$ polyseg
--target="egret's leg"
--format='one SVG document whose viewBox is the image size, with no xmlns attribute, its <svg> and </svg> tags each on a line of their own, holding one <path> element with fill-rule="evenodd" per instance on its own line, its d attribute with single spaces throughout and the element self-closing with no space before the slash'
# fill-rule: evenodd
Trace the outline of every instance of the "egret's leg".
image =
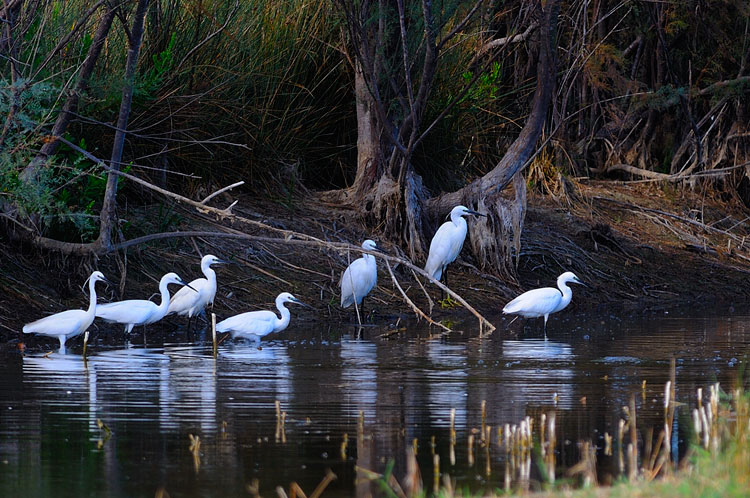
<svg viewBox="0 0 750 498">
<path fill-rule="evenodd" d="M 64 354 L 66 350 L 65 346 L 66 336 L 64 335 L 59 335 L 58 337 L 60 344 L 60 353 Z"/>
<path fill-rule="evenodd" d="M 547 322 L 549 314 L 545 314 L 544 317 L 544 337 L 545 341 L 547 340 L 547 336 L 546 331 Z"/>
<path fill-rule="evenodd" d="M 440 279 L 446 287 L 448 287 L 447 272 L 447 268 L 443 267 L 441 274 L 441 279 Z M 441 287 L 441 301 L 445 300 L 446 294 L 445 296 L 445 292 Z"/>
</svg>

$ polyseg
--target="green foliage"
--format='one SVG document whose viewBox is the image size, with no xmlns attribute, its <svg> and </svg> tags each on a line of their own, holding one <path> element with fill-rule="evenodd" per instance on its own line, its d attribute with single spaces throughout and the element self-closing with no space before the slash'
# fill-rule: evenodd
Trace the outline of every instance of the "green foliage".
<svg viewBox="0 0 750 498">
<path fill-rule="evenodd" d="M 152 56 L 152 67 L 147 71 L 136 78 L 133 97 L 136 105 L 142 104 L 149 100 L 154 99 L 159 89 L 161 89 L 165 79 L 168 75 L 174 63 L 174 56 L 173 51 L 177 33 L 173 33 L 170 38 L 166 48 L 162 51 Z"/>
<path fill-rule="evenodd" d="M 38 82 L 32 85 L 28 80 L 19 79 L 12 83 L 5 79 L 0 79 L 0 116 L 11 116 L 11 111 L 15 106 L 16 112 L 12 114 L 11 129 L 15 132 L 12 137 L 12 141 L 18 141 L 24 136 L 38 130 L 38 124 L 43 121 L 52 111 L 59 88 L 49 82 Z"/>
<path fill-rule="evenodd" d="M 477 81 L 459 102 L 468 100 L 472 102 L 474 110 L 477 110 L 477 105 L 483 105 L 486 101 L 496 99 L 498 95 L 498 85 L 501 79 L 501 67 L 500 62 L 495 61 L 487 71 L 482 72 Z M 462 75 L 465 84 L 469 85 L 475 74 L 471 71 L 465 71 Z"/>
</svg>

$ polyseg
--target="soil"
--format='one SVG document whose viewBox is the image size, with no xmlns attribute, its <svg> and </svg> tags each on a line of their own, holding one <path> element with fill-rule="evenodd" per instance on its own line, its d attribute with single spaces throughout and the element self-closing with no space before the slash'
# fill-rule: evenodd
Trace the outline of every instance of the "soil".
<svg viewBox="0 0 750 498">
<path fill-rule="evenodd" d="M 553 285 L 558 274 L 571 270 L 590 287 L 575 289 L 571 312 L 621 309 L 643 311 L 687 307 L 725 312 L 744 305 L 750 295 L 750 248 L 746 247 L 748 210 L 739 202 L 668 184 L 581 181 L 559 196 L 530 193 L 516 275 L 505 281 L 477 268 L 467 252 L 451 267 L 449 286 L 504 331 L 504 323 L 498 315 L 504 303 L 522 290 Z M 100 301 L 147 297 L 156 291 L 160 275 L 173 270 L 187 280 L 200 277 L 199 258 L 208 252 L 234 262 L 217 269 L 219 288 L 214 308 L 218 318 L 253 309 L 270 308 L 277 293 L 288 290 L 315 308 L 293 310 L 293 320 L 303 324 L 342 322 L 356 324 L 355 312 L 338 308 L 338 278 L 348 262 L 360 255 L 278 243 L 252 243 L 235 239 L 198 237 L 165 239 L 137 246 L 117 255 L 100 258 L 69 258 L 42 253 L 27 245 L 12 243 L 5 236 L 0 242 L 4 255 L 0 277 L 0 344 L 7 348 L 51 349 L 58 341 L 21 334 L 22 324 L 64 309 L 86 306 L 87 299 L 82 284 L 93 269 L 101 270 L 120 288 L 100 288 Z M 360 244 L 364 238 L 379 238 L 363 228 L 353 211 L 338 209 L 315 200 L 313 195 L 288 201 L 246 195 L 232 196 L 227 192 L 215 205 L 227 205 L 239 199 L 233 213 L 280 228 L 308 234 L 328 241 Z M 162 205 L 153 205 L 131 214 L 140 230 L 127 238 L 158 231 L 237 230 L 256 235 L 272 234 L 177 205 L 166 216 Z M 369 323 L 385 336 L 416 317 L 400 296 L 384 266 L 380 265 L 379 286 L 366 302 Z M 405 268 L 397 266 L 393 269 L 405 291 L 422 310 L 430 311 L 424 292 Z M 476 327 L 476 320 L 460 306 L 445 308 L 434 306 L 432 318 Z M 148 328 L 148 336 L 185 333 L 186 319 L 170 317 Z M 95 322 L 94 340 L 116 343 L 124 338 L 120 327 Z M 381 239 L 378 244 L 393 254 L 401 254 L 398 248 Z M 440 290 L 427 286 L 428 291 L 437 302 Z M 147 340 L 138 333 L 132 341 Z"/>
</svg>

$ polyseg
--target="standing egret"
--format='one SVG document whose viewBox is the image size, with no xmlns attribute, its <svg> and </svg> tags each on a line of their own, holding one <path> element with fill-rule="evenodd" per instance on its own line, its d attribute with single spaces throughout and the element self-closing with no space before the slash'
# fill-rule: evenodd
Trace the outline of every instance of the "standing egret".
<svg viewBox="0 0 750 498">
<path fill-rule="evenodd" d="M 362 304 L 365 298 L 375 286 L 377 282 L 377 266 L 375 256 L 368 254 L 363 254 L 362 257 L 355 260 L 347 267 L 342 276 L 340 281 L 341 293 L 341 298 L 340 303 L 342 308 L 347 308 L 355 302 L 359 311 L 363 309 Z M 369 239 L 364 241 L 361 247 L 366 250 L 374 251 L 378 249 L 375 242 Z"/>
<path fill-rule="evenodd" d="M 189 287 L 184 287 L 178 290 L 171 298 L 167 314 L 176 313 L 183 316 L 186 315 L 191 318 L 205 312 L 206 305 L 213 303 L 217 289 L 216 273 L 211 267 L 212 264 L 221 264 L 226 262 L 213 255 L 204 255 L 201 261 L 201 269 L 206 278 L 199 278 L 194 280 L 189 283 Z"/>
<path fill-rule="evenodd" d="M 57 336 L 60 343 L 60 352 L 65 353 L 65 343 L 67 339 L 77 336 L 86 331 L 93 322 L 95 317 L 95 312 L 97 305 L 97 298 L 95 288 L 96 281 L 108 282 L 100 271 L 94 271 L 89 278 L 89 306 L 86 311 L 78 309 L 74 310 L 69 310 L 45 317 L 23 326 L 23 333 L 33 333 L 51 336 Z"/>
<path fill-rule="evenodd" d="M 467 223 L 463 216 L 468 214 L 482 216 L 487 216 L 483 214 L 460 205 L 453 208 L 450 213 L 450 220 L 442 224 L 435 234 L 430 244 L 428 259 L 424 270 L 437 280 L 440 280 L 442 276 L 447 286 L 447 273 L 446 269 L 447 265 L 455 261 L 461 250 L 467 233 Z"/>
<path fill-rule="evenodd" d="M 283 305 L 288 302 L 306 305 L 287 292 L 278 295 L 275 301 L 277 308 L 282 316 L 279 319 L 274 312 L 267 310 L 253 311 L 240 314 L 230 317 L 216 324 L 216 332 L 231 332 L 233 338 L 238 337 L 252 338 L 257 342 L 263 337 L 273 332 L 278 332 L 283 330 L 289 325 L 290 319 L 290 311 Z"/>
<path fill-rule="evenodd" d="M 503 314 L 514 314 L 529 318 L 544 317 L 544 331 L 546 339 L 546 326 L 549 315 L 565 308 L 570 302 L 572 298 L 572 291 L 566 284 L 569 282 L 585 285 L 571 272 L 565 272 L 558 277 L 557 282 L 558 289 L 550 287 L 535 289 L 526 292 L 517 297 L 507 304 L 503 309 Z"/>
<path fill-rule="evenodd" d="M 99 305 L 96 308 L 96 317 L 102 318 L 107 322 L 124 324 L 126 333 L 130 334 L 135 325 L 149 325 L 161 320 L 167 313 L 170 299 L 168 287 L 169 284 L 177 284 L 193 288 L 187 284 L 175 273 L 167 273 L 161 279 L 159 285 L 161 296 L 161 304 L 157 304 L 149 300 L 128 300 Z"/>
</svg>

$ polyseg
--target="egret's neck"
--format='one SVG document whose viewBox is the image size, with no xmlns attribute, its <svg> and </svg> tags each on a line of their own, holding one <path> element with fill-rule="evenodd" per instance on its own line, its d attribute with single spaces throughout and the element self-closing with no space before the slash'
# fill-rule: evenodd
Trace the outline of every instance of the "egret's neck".
<svg viewBox="0 0 750 498">
<path fill-rule="evenodd" d="M 560 290 L 562 294 L 562 298 L 560 303 L 558 306 L 558 310 L 562 309 L 567 306 L 570 302 L 572 298 L 572 290 L 568 286 L 566 280 L 558 279 L 557 285 Z"/>
<path fill-rule="evenodd" d="M 161 296 L 161 302 L 158 308 L 159 312 L 164 311 L 165 315 L 168 309 L 169 305 L 170 297 L 168 287 L 168 282 L 164 281 L 160 281 L 159 289 Z"/>
<path fill-rule="evenodd" d="M 285 329 L 288 325 L 290 321 L 290 311 L 284 306 L 284 302 L 277 300 L 276 305 L 281 315 L 281 318 L 276 320 L 274 328 L 274 332 L 278 332 Z"/>
<path fill-rule="evenodd" d="M 466 221 L 460 213 L 452 213 L 451 216 L 451 220 L 453 224 L 457 226 L 466 225 Z"/>
<path fill-rule="evenodd" d="M 375 263 L 375 258 L 373 255 L 369 254 L 363 254 L 362 258 L 364 259 L 366 263 L 371 265 L 371 264 Z"/>
<path fill-rule="evenodd" d="M 202 271 L 204 275 L 209 283 L 210 287 L 215 288 L 216 288 L 217 283 L 216 282 L 216 274 L 215 272 L 210 266 L 206 265 L 206 267 L 202 268 Z"/>
<path fill-rule="evenodd" d="M 87 310 L 87 315 L 94 315 L 97 302 L 97 297 L 95 289 L 96 280 L 92 279 L 89 282 L 89 287 L 90 301 L 89 306 Z"/>
</svg>

